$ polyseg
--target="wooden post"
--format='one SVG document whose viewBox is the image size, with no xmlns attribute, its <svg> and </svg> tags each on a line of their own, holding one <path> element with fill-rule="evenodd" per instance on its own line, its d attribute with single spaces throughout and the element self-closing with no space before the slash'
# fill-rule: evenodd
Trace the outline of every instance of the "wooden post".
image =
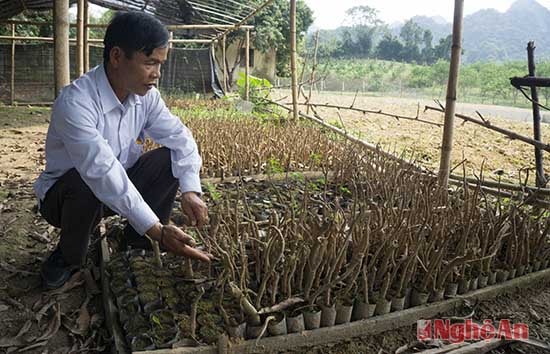
<svg viewBox="0 0 550 354">
<path fill-rule="evenodd" d="M 441 156 L 439 174 L 439 184 L 445 189 L 448 185 L 452 151 L 454 124 L 454 118 L 456 107 L 457 90 L 461 51 L 462 39 L 462 30 L 463 16 L 464 0 L 455 0 L 453 31 L 453 38 L 451 54 L 451 60 L 447 90 L 445 113 L 444 127 Z"/>
<path fill-rule="evenodd" d="M 245 45 L 245 100 L 249 101 L 250 91 L 249 68 L 250 66 L 250 32 L 247 28 L 246 32 Z"/>
<path fill-rule="evenodd" d="M 290 67 L 291 65 L 292 91 L 293 115 L 293 119 L 296 120 L 298 119 L 298 85 L 297 80 L 296 57 L 296 0 L 290 0 L 290 38 L 291 60 Z"/>
<path fill-rule="evenodd" d="M 307 99 L 306 114 L 309 114 L 310 109 L 309 102 L 311 101 L 312 93 L 313 88 L 315 84 L 315 73 L 317 66 L 317 57 L 320 31 L 319 30 L 316 32 L 314 46 L 313 61 L 312 66 L 309 83 L 309 91 Z"/>
<path fill-rule="evenodd" d="M 84 23 L 84 0 L 78 0 L 77 7 L 77 25 L 76 58 L 76 64 L 77 71 L 76 73 L 78 78 L 84 74 Z"/>
<path fill-rule="evenodd" d="M 84 0 L 83 13 L 83 18 L 84 22 L 83 27 L 83 58 L 84 72 L 88 72 L 90 69 L 89 46 L 89 5 L 88 0 Z"/>
<path fill-rule="evenodd" d="M 174 33 L 173 31 L 169 31 L 169 35 L 168 50 L 169 48 L 168 57 L 168 61 L 171 61 L 171 64 L 168 66 L 164 66 L 165 71 L 163 75 L 162 74 L 159 80 L 159 88 L 160 86 L 160 81 L 162 80 L 165 86 L 171 87 L 172 86 L 174 81 L 174 77 L 175 57 L 172 50 L 174 47 Z M 172 60 L 169 59 L 171 58 Z"/>
<path fill-rule="evenodd" d="M 226 36 L 222 36 L 222 62 L 223 82 L 223 87 L 224 93 L 227 93 L 228 86 L 227 83 L 227 74 L 226 55 Z"/>
<path fill-rule="evenodd" d="M 15 40 L 12 39 L 11 44 L 11 72 L 10 93 L 10 104 L 13 106 L 15 103 Z M 15 24 L 12 24 L 11 27 L 12 37 L 15 37 Z"/>
<path fill-rule="evenodd" d="M 537 86 L 531 86 L 531 91 L 533 114 L 534 140 L 541 141 L 541 130 L 540 126 L 541 120 L 540 109 L 538 103 L 539 100 Z M 541 149 L 535 146 L 536 179 L 536 187 L 545 187 L 546 183 L 546 179 L 544 175 L 543 162 L 543 153 Z M 530 77 L 536 77 L 536 68 L 534 56 L 535 46 L 534 42 L 530 41 L 527 48 L 528 56 L 528 68 Z"/>
<path fill-rule="evenodd" d="M 55 97 L 57 97 L 63 87 L 70 83 L 70 73 L 69 50 L 69 0 L 56 0 L 54 3 L 54 63 L 55 85 Z"/>
</svg>

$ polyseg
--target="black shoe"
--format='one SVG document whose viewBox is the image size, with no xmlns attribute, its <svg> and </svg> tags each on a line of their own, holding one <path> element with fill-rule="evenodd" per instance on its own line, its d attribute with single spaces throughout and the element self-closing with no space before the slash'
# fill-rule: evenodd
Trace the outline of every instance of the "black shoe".
<svg viewBox="0 0 550 354">
<path fill-rule="evenodd" d="M 70 277 L 75 269 L 75 267 L 65 262 L 65 261 L 58 247 L 54 251 L 42 265 L 40 274 L 43 281 L 44 287 L 49 290 L 57 289 L 64 285 Z"/>
</svg>

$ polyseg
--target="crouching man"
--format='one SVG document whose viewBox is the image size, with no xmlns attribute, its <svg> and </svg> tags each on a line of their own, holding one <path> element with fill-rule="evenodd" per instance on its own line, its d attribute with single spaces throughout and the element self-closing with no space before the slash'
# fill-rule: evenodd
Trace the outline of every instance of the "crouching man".
<svg viewBox="0 0 550 354">
<path fill-rule="evenodd" d="M 193 247 L 192 238 L 176 227 L 167 225 L 179 186 L 182 193 L 181 203 L 183 211 L 189 220 L 199 227 L 208 221 L 207 207 L 200 197 L 201 191 L 199 172 L 202 162 L 195 142 L 190 132 L 177 117 L 171 115 L 155 86 L 160 76 L 160 66 L 167 59 L 169 34 L 163 25 L 153 17 L 142 13 L 128 12 L 116 14 L 106 30 L 103 63 L 64 88 L 54 104 L 46 141 L 46 168 L 34 185 L 42 216 L 51 224 L 61 229 L 60 240 L 55 250 L 42 265 L 41 274 L 45 287 L 51 289 L 60 287 L 68 280 L 72 272 L 84 263 L 91 234 L 103 216 L 115 213 L 127 218 L 129 224 L 124 231 L 126 242 L 132 247 L 145 248 L 149 244 L 144 234 L 159 242 L 162 248 L 174 254 L 209 262 L 210 256 Z M 141 146 L 135 142 L 147 136 L 164 147 L 142 154 Z"/>
</svg>

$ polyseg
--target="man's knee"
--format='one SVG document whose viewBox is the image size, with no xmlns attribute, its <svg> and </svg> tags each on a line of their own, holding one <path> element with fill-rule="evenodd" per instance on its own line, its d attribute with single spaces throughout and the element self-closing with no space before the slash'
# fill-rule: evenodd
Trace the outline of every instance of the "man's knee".
<svg viewBox="0 0 550 354">
<path fill-rule="evenodd" d="M 166 175 L 170 176 L 175 179 L 172 174 L 171 153 L 170 148 L 162 147 L 148 152 L 142 156 L 143 160 L 143 166 L 147 170 L 160 172 L 160 175 Z"/>
<path fill-rule="evenodd" d="M 165 147 L 161 147 L 156 149 L 149 152 L 151 155 L 150 157 L 155 161 L 164 166 L 167 164 L 171 164 L 171 150 Z"/>
<path fill-rule="evenodd" d="M 84 181 L 77 170 L 73 168 L 68 171 L 61 177 L 59 181 L 63 184 L 65 197 L 70 197 L 77 198 L 80 200 L 85 200 L 92 204 L 97 204 L 99 207 L 101 203 L 96 197 L 92 191 Z"/>
</svg>

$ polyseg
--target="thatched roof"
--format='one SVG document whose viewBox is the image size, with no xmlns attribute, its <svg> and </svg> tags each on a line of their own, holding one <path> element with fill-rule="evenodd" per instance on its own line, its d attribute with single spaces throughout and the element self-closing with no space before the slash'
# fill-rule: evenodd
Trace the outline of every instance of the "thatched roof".
<svg viewBox="0 0 550 354">
<path fill-rule="evenodd" d="M 117 10 L 131 10 L 144 11 L 157 17 L 166 24 L 205 24 L 228 25 L 238 24 L 253 14 L 268 1 L 261 0 L 142 0 L 88 0 L 88 2 L 107 8 Z M 54 0 L 0 0 L 0 19 L 8 19 L 28 9 L 35 10 L 46 10 L 52 8 Z M 70 0 L 71 4 L 77 0 Z"/>
</svg>

